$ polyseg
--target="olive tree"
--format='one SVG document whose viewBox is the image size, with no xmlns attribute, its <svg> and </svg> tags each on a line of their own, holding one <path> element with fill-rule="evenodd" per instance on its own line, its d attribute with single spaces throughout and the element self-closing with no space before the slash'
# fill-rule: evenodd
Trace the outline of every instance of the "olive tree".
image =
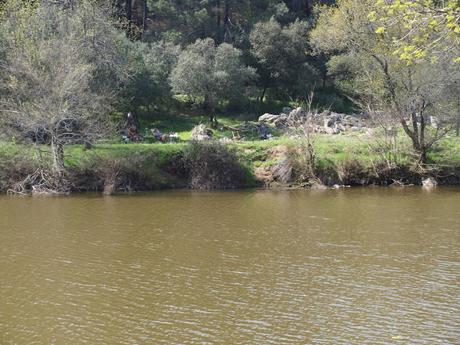
<svg viewBox="0 0 460 345">
<path fill-rule="evenodd" d="M 241 56 L 241 51 L 226 43 L 216 46 L 214 40 L 208 38 L 203 40 L 199 39 L 193 44 L 186 47 L 179 56 L 178 62 L 171 74 L 170 81 L 173 91 L 177 94 L 183 94 L 203 99 L 205 108 L 208 112 L 211 123 L 215 124 L 216 120 L 215 108 L 218 102 L 233 99 L 237 97 L 242 97 L 246 83 L 256 76 L 254 69 L 246 66 L 242 63 Z"/>
<path fill-rule="evenodd" d="M 316 79 L 317 73 L 313 67 L 308 63 L 308 56 L 307 54 L 309 49 L 307 36 L 309 25 L 306 21 L 296 21 L 287 26 L 283 27 L 273 16 L 270 20 L 257 23 L 254 27 L 250 35 L 251 53 L 257 60 L 257 70 L 260 76 L 259 82 L 262 90 L 259 100 L 263 101 L 266 91 L 269 89 L 276 91 L 286 98 L 295 97 L 300 93 L 298 88 L 303 88 Z"/>
<path fill-rule="evenodd" d="M 392 14 L 387 13 L 387 27 L 383 28 L 376 19 L 382 11 L 380 1 L 362 0 L 338 0 L 337 6 L 323 9 L 315 29 L 311 34 L 311 43 L 319 50 L 332 56 L 329 63 L 330 73 L 344 76 L 342 83 L 353 97 L 358 97 L 361 104 L 365 103 L 391 115 L 395 121 L 398 121 L 409 138 L 421 164 L 426 163 L 428 150 L 452 128 L 448 126 L 437 126 L 435 130 L 427 130 L 431 116 L 436 115 L 442 120 L 449 120 L 453 111 L 445 109 L 458 107 L 445 90 L 457 82 L 459 77 L 458 66 L 447 50 L 445 55 L 434 60 L 422 53 L 409 60 L 397 53 L 401 43 L 412 29 L 404 23 L 404 16 L 388 17 Z M 434 32 L 430 39 L 434 42 L 438 39 Z"/>
<path fill-rule="evenodd" d="M 63 7 L 49 2 L 27 4 L 21 1 L 10 0 L 6 3 L 0 23 L 0 31 L 3 39 L 0 43 L 3 58 L 0 62 L 0 95 L 1 129 L 11 136 L 39 138 L 50 144 L 53 161 L 52 168 L 55 175 L 62 175 L 64 168 L 64 145 L 90 141 L 102 135 L 108 127 L 111 107 L 117 92 L 118 85 L 128 77 L 123 69 L 125 61 L 122 48 L 123 36 L 118 33 L 111 24 L 110 11 L 88 1 L 82 1 L 72 6 Z"/>
<path fill-rule="evenodd" d="M 171 43 L 162 41 L 155 42 L 150 44 L 144 42 L 136 41 L 129 43 L 130 58 L 129 69 L 130 80 L 124 86 L 121 92 L 117 108 L 126 112 L 131 111 L 142 116 L 143 111 L 150 115 L 154 111 L 164 110 L 168 111 L 172 104 L 171 87 L 169 83 L 169 77 L 177 61 L 180 51 L 180 47 Z"/>
</svg>

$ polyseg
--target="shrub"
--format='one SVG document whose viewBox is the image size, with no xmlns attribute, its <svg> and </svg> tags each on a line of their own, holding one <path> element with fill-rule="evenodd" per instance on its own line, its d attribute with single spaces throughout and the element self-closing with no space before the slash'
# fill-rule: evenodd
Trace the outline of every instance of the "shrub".
<svg viewBox="0 0 460 345">
<path fill-rule="evenodd" d="M 183 168 L 189 179 L 189 186 L 194 189 L 219 189 L 240 188 L 248 185 L 248 170 L 240 163 L 235 150 L 223 144 L 215 142 L 202 142 L 194 141 L 185 149 L 182 161 Z"/>
<path fill-rule="evenodd" d="M 369 181 L 369 170 L 365 168 L 361 162 L 355 159 L 347 159 L 341 164 L 337 168 L 339 177 L 342 183 L 346 185 L 367 185 Z"/>
<path fill-rule="evenodd" d="M 12 153 L 4 152 L 0 151 L 0 192 L 5 192 L 12 188 L 17 183 L 25 179 L 29 175 L 33 174 L 39 167 L 38 162 L 30 157 L 30 152 L 20 152 L 20 151 Z"/>
</svg>

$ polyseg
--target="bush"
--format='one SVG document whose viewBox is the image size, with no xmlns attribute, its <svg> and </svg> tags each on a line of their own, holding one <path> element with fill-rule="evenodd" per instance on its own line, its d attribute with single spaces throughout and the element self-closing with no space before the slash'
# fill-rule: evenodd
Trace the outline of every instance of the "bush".
<svg viewBox="0 0 460 345">
<path fill-rule="evenodd" d="M 249 175 L 248 171 L 239 161 L 235 150 L 223 144 L 215 142 L 200 142 L 194 141 L 185 149 L 182 161 L 183 168 L 189 179 L 189 186 L 193 189 L 199 189 L 203 190 L 214 189 L 219 189 L 240 188 L 248 185 Z"/>
<path fill-rule="evenodd" d="M 38 162 L 30 157 L 30 152 L 24 152 L 18 151 L 13 153 L 5 152 L 0 151 L 0 192 L 5 192 L 12 188 L 17 183 L 23 180 L 39 168 Z"/>
<path fill-rule="evenodd" d="M 369 182 L 369 176 L 370 174 L 368 169 L 365 168 L 361 162 L 355 159 L 348 159 L 338 166 L 337 171 L 338 169 L 338 174 L 342 184 L 355 186 L 362 185 L 367 185 Z"/>
</svg>

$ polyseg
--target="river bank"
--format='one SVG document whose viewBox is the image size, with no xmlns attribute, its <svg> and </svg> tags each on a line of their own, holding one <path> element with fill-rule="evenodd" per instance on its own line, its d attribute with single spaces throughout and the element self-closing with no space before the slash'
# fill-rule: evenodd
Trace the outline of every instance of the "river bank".
<svg viewBox="0 0 460 345">
<path fill-rule="evenodd" d="M 255 187 L 274 188 L 322 188 L 343 186 L 394 185 L 421 185 L 424 178 L 434 177 L 439 185 L 460 185 L 460 139 L 456 137 L 444 139 L 429 154 L 430 164 L 423 168 L 417 167 L 410 154 L 402 154 L 406 149 L 401 147 L 394 157 L 372 141 L 358 136 L 324 136 L 316 137 L 314 144 L 314 178 L 309 172 L 312 164 L 305 157 L 302 141 L 286 139 L 242 142 L 227 144 L 201 144 L 192 151 L 190 143 L 152 144 L 98 144 L 88 151 L 82 145 L 66 146 L 66 177 L 71 183 L 70 191 L 75 192 L 95 191 L 110 194 L 118 192 L 185 188 L 206 189 L 251 188 Z M 0 191 L 4 193 L 39 168 L 47 154 L 48 146 L 34 147 L 3 143 L 0 147 Z"/>
</svg>

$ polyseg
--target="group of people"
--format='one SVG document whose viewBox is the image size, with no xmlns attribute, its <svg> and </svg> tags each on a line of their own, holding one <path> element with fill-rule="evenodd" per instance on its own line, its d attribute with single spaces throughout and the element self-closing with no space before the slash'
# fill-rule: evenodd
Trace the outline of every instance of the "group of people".
<svg viewBox="0 0 460 345">
<path fill-rule="evenodd" d="M 125 142 L 134 142 L 143 141 L 144 139 L 142 135 L 140 134 L 139 129 L 139 124 L 137 120 L 132 114 L 133 113 L 129 112 L 126 115 L 125 121 L 123 127 L 122 133 L 122 137 Z"/>
<path fill-rule="evenodd" d="M 171 133 L 165 134 L 161 133 L 157 128 L 151 128 L 150 131 L 154 139 L 161 142 L 168 142 L 177 141 L 180 139 L 178 133 L 174 132 L 169 132 Z"/>
</svg>

